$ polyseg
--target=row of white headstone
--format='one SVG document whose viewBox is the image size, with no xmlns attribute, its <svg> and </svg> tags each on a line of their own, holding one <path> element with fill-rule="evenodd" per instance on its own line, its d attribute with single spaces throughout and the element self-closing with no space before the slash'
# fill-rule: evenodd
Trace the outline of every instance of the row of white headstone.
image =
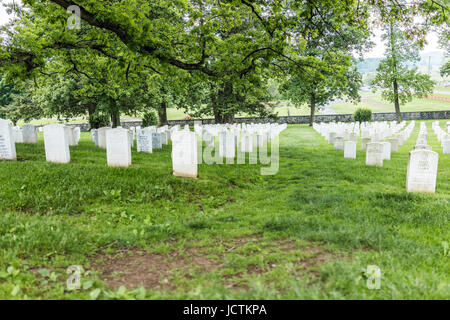
<svg viewBox="0 0 450 320">
<path fill-rule="evenodd" d="M 449 120 L 446 124 L 446 131 L 441 128 L 439 124 L 439 121 L 436 121 L 432 123 L 432 128 L 437 137 L 439 142 L 441 143 L 441 147 L 443 148 L 443 153 L 446 154 L 450 154 L 450 122 Z"/>
<path fill-rule="evenodd" d="M 154 149 L 161 149 L 163 144 L 168 144 L 170 139 L 170 131 L 167 125 L 159 128 L 155 126 L 145 127 L 147 128 L 135 127 L 128 129 L 120 127 L 115 128 L 105 127 L 91 130 L 91 138 L 96 146 L 106 149 L 107 153 L 107 162 L 108 166 L 117 166 L 126 167 L 131 165 L 131 149 L 134 145 L 134 140 L 136 139 L 138 152 L 152 153 Z"/>
<path fill-rule="evenodd" d="M 136 134 L 137 148 L 138 152 L 152 153 L 153 149 L 158 149 L 172 141 L 172 156 L 173 174 L 177 176 L 190 177 L 197 177 L 198 157 L 198 137 L 209 147 L 214 147 L 214 141 L 218 142 L 219 157 L 234 158 L 236 154 L 236 149 L 240 144 L 242 152 L 252 152 L 255 147 L 262 146 L 285 129 L 288 125 L 268 124 L 232 124 L 206 125 L 194 124 L 194 132 L 191 132 L 189 126 L 185 125 L 183 131 L 178 124 L 172 127 L 164 126 L 159 128 L 153 127 L 125 129 L 121 128 L 112 129 L 108 127 L 91 130 L 92 139 L 97 146 L 107 149 L 107 162 L 109 166 L 131 166 L 131 148 Z"/>
<path fill-rule="evenodd" d="M 420 123 L 419 133 L 413 150 L 409 152 L 409 157 L 407 169 L 406 188 L 407 192 L 419 192 L 434 193 L 436 188 L 437 173 L 438 165 L 438 153 L 433 151 L 431 146 L 428 143 L 428 134 L 426 126 L 424 122 Z"/>
<path fill-rule="evenodd" d="M 214 147 L 216 140 L 218 144 L 219 157 L 232 158 L 236 157 L 236 149 L 239 148 L 240 152 L 247 153 L 251 153 L 254 149 L 262 147 L 272 139 L 280 134 L 288 126 L 285 124 L 270 123 L 260 124 L 241 124 L 232 124 L 198 125 L 194 125 L 194 132 L 200 137 L 201 137 L 207 147 Z"/>
<path fill-rule="evenodd" d="M 404 129 L 406 122 L 402 122 L 398 124 L 395 122 L 383 122 L 361 123 L 356 122 L 354 123 L 326 123 L 314 124 L 313 128 L 326 138 L 329 144 L 333 144 L 335 150 L 344 150 L 344 158 L 356 159 L 356 148 L 359 135 L 361 138 L 361 150 L 366 150 L 366 165 L 371 166 L 376 166 L 383 167 L 383 160 L 390 160 L 391 156 L 391 152 L 397 152 L 399 147 L 410 135 L 414 127 L 414 121 Z"/>
<path fill-rule="evenodd" d="M 287 125 L 270 124 L 225 124 L 203 125 L 196 123 L 194 125 L 194 132 L 190 132 L 187 126 L 181 131 L 176 130 L 172 133 L 173 137 L 172 142 L 172 154 L 173 172 L 175 176 L 193 177 L 197 176 L 198 157 L 203 155 L 198 155 L 198 143 L 205 143 L 205 147 L 216 151 L 216 143 L 218 143 L 217 151 L 220 158 L 234 159 L 236 156 L 236 151 L 239 150 L 243 153 L 252 153 L 258 148 L 262 147 L 286 129 Z"/>
<path fill-rule="evenodd" d="M 391 152 L 397 152 L 399 147 L 409 138 L 415 126 L 415 121 L 412 121 L 407 127 L 405 121 L 398 123 L 393 122 L 389 124 L 386 122 L 362 123 L 360 127 L 358 123 L 344 124 L 346 123 L 323 123 L 314 125 L 314 129 L 320 133 L 332 144 L 336 150 L 340 150 L 344 149 L 344 158 L 356 158 L 356 145 L 360 130 L 361 132 L 362 150 L 366 150 L 366 165 L 383 166 L 383 160 L 390 160 Z M 438 153 L 434 152 L 428 144 L 428 136 L 425 123 L 421 121 L 418 136 L 414 150 L 410 151 L 407 169 L 406 186 L 407 192 L 420 192 L 435 193 L 438 163 Z M 433 122 L 433 128 L 446 153 L 449 141 L 449 135 L 444 132 L 439 126 L 439 122 Z M 450 127 L 448 121 L 447 126 L 448 131 Z M 348 138 L 348 142 L 343 140 Z"/>
<path fill-rule="evenodd" d="M 67 126 L 62 124 L 53 124 L 44 126 L 42 130 L 44 134 L 44 143 L 46 156 L 46 160 L 50 162 L 65 163 L 70 162 L 70 156 L 69 145 L 73 146 L 77 145 L 80 138 L 80 128 L 78 127 Z M 18 127 L 13 127 L 9 120 L 0 119 L 0 159 L 14 160 L 17 158 L 15 144 L 18 143 L 38 143 L 37 129 L 36 126 L 29 124 L 23 126 L 22 128 Z"/>
</svg>

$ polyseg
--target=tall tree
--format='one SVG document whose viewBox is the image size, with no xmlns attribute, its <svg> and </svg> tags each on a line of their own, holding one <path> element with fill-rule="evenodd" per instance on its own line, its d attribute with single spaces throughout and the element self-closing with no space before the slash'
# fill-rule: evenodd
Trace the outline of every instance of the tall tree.
<svg viewBox="0 0 450 320">
<path fill-rule="evenodd" d="M 441 30 L 440 44 L 443 49 L 446 50 L 446 54 L 447 60 L 441 68 L 441 77 L 450 76 L 450 21 L 448 25 L 447 25 L 443 28 Z"/>
<path fill-rule="evenodd" d="M 432 92 L 435 82 L 431 80 L 429 75 L 419 73 L 414 67 L 414 63 L 420 60 L 419 54 L 420 44 L 411 40 L 401 30 L 397 22 L 391 20 L 388 24 L 383 26 L 384 33 L 382 39 L 387 42 L 385 57 L 380 63 L 377 69 L 377 73 L 375 79 L 371 82 L 375 89 L 384 89 L 382 92 L 382 98 L 392 103 L 394 103 L 397 121 L 402 121 L 400 109 L 400 105 L 405 104 L 407 102 L 412 101 L 413 95 L 420 97 L 425 97 Z"/>
<path fill-rule="evenodd" d="M 317 108 L 324 106 L 336 99 L 343 98 L 355 101 L 359 99 L 358 90 L 361 84 L 361 77 L 356 68 L 356 61 L 352 56 L 355 52 L 360 53 L 371 46 L 371 42 L 366 40 L 368 33 L 351 25 L 343 23 L 336 25 L 336 19 L 337 13 L 331 8 L 326 8 L 319 4 L 305 2 L 304 9 L 308 13 L 303 19 L 302 26 L 294 29 L 292 33 L 295 39 L 304 39 L 298 49 L 301 55 L 306 56 L 315 64 L 316 68 L 305 70 L 293 68 L 289 71 L 290 75 L 281 87 L 284 98 L 289 99 L 297 108 L 306 104 L 310 109 L 310 125 L 312 126 Z M 311 32 L 311 28 L 307 28 L 308 24 L 316 27 L 316 33 Z"/>
</svg>

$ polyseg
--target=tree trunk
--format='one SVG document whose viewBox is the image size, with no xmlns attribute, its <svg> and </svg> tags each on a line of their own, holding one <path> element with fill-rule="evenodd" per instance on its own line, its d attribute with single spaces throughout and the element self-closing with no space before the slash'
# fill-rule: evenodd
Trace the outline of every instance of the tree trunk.
<svg viewBox="0 0 450 320">
<path fill-rule="evenodd" d="M 162 101 L 161 106 L 158 110 L 159 122 L 160 126 L 164 126 L 164 125 L 168 124 L 167 115 L 167 102 L 163 102 Z"/>
<path fill-rule="evenodd" d="M 402 117 L 401 115 L 399 102 L 398 91 L 398 87 L 397 80 L 395 80 L 393 81 L 394 99 L 395 109 L 397 122 L 401 122 L 402 121 Z"/>
<path fill-rule="evenodd" d="M 223 106 L 225 106 L 231 101 L 233 101 L 233 86 L 231 80 L 224 83 L 222 88 L 218 90 L 217 94 L 215 94 L 212 89 L 211 96 L 211 101 L 213 108 L 215 120 L 215 123 L 230 123 L 234 122 L 234 114 L 230 114 L 229 112 L 225 112 Z"/>
<path fill-rule="evenodd" d="M 95 112 L 96 110 L 96 104 L 94 103 L 89 103 L 87 107 L 88 107 L 88 113 L 90 119 L 91 117 Z"/>
<path fill-rule="evenodd" d="M 310 97 L 310 110 L 311 108 L 310 115 L 310 126 L 313 126 L 315 115 L 315 111 L 316 105 L 315 96 L 313 92 Z"/>
<path fill-rule="evenodd" d="M 394 79 L 393 81 L 394 101 L 395 109 L 397 122 L 401 122 L 402 118 L 400 110 L 399 99 L 398 89 L 397 74 L 397 61 L 395 44 L 394 37 L 393 23 L 391 20 L 390 25 L 390 42 L 392 58 L 393 75 Z"/>
<path fill-rule="evenodd" d="M 115 112 L 111 112 L 111 116 L 112 128 L 115 128 L 121 125 L 120 118 L 120 112 L 118 111 L 113 111 Z"/>
</svg>

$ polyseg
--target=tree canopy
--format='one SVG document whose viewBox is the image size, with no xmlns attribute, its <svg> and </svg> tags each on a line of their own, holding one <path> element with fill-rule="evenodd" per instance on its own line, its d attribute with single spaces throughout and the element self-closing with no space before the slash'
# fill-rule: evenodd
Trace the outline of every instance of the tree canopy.
<svg viewBox="0 0 450 320">
<path fill-rule="evenodd" d="M 28 91 L 39 96 L 32 99 L 42 102 L 42 113 L 66 115 L 105 113 L 110 115 L 113 125 L 117 125 L 121 115 L 151 108 L 158 111 L 161 121 L 166 122 L 166 107 L 175 104 L 196 115 L 214 115 L 217 122 L 231 121 L 237 113 L 270 115 L 268 80 L 272 78 L 283 79 L 300 77 L 302 82 L 311 83 L 310 79 L 319 79 L 321 91 L 333 96 L 353 92 L 352 85 L 357 78 L 350 66 L 350 51 L 362 49 L 374 25 L 373 12 L 378 12 L 377 20 L 384 21 L 394 19 L 404 26 L 404 31 L 413 41 L 422 42 L 429 24 L 441 25 L 448 21 L 448 7 L 439 1 L 417 0 L 404 3 L 400 1 L 314 0 L 303 1 L 283 0 L 266 1 L 262 0 L 158 0 L 154 1 L 134 0 L 101 1 L 97 0 L 23 0 L 23 6 L 9 6 L 17 14 L 11 23 L 2 28 L 2 39 L 0 51 L 0 65 L 6 81 L 22 82 L 36 87 Z M 80 28 L 67 28 L 71 21 L 73 5 L 79 9 L 81 20 Z M 415 16 L 421 16 L 426 22 L 419 27 L 414 21 Z M 322 52 L 312 49 L 316 44 Z M 353 39 L 347 36 L 352 29 Z"/>
<path fill-rule="evenodd" d="M 423 97 L 432 92 L 435 83 L 431 80 L 429 75 L 419 73 L 415 68 L 409 67 L 408 62 L 416 62 L 420 60 L 419 53 L 420 43 L 416 43 L 412 41 L 402 32 L 398 23 L 392 21 L 383 27 L 383 38 L 387 43 L 387 48 L 385 54 L 386 58 L 380 61 L 375 79 L 371 82 L 374 88 L 382 88 L 382 98 L 390 102 L 394 103 L 397 119 L 397 121 L 401 121 L 400 105 L 404 104 L 412 100 L 413 95 Z"/>
</svg>

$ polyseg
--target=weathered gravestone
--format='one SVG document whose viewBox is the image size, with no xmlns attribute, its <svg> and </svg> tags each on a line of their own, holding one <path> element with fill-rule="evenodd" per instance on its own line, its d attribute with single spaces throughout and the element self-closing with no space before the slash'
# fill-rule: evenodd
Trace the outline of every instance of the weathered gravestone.
<svg viewBox="0 0 450 320">
<path fill-rule="evenodd" d="M 76 146 L 77 144 L 75 138 L 74 127 L 70 126 L 65 126 L 66 130 L 65 130 L 68 136 L 69 147 L 70 146 Z"/>
<path fill-rule="evenodd" d="M 366 157 L 366 165 L 369 166 L 375 166 L 382 167 L 383 165 L 383 144 L 381 143 L 376 142 L 372 142 L 367 144 Z"/>
<path fill-rule="evenodd" d="M 30 124 L 27 124 L 22 127 L 23 141 L 25 143 L 37 143 L 38 141 L 37 131 L 35 126 Z"/>
<path fill-rule="evenodd" d="M 137 152 L 141 152 L 152 153 L 152 133 L 150 129 L 149 128 L 145 128 L 137 131 Z"/>
<path fill-rule="evenodd" d="M 355 159 L 356 157 L 356 142 L 354 141 L 345 141 L 344 146 L 344 158 L 348 158 Z"/>
<path fill-rule="evenodd" d="M 161 139 L 161 143 L 165 145 L 168 145 L 169 137 L 168 131 L 164 130 L 162 131 L 160 131 Z"/>
<path fill-rule="evenodd" d="M 107 164 L 108 162 L 108 166 L 117 166 L 126 167 L 131 165 L 131 149 L 129 133 L 129 129 L 119 128 L 114 128 L 116 129 L 111 129 L 106 132 Z"/>
<path fill-rule="evenodd" d="M 339 136 L 335 138 L 334 143 L 334 149 L 337 150 L 343 150 L 344 146 L 344 138 Z"/>
<path fill-rule="evenodd" d="M 99 142 L 98 144 L 98 129 L 92 129 L 91 132 L 91 137 L 95 145 L 98 146 Z"/>
<path fill-rule="evenodd" d="M 391 158 L 391 146 L 390 142 L 381 142 L 381 143 L 383 146 L 383 160 L 390 160 Z"/>
<path fill-rule="evenodd" d="M 398 152 L 399 143 L 399 139 L 397 138 L 391 138 L 389 139 L 388 139 L 391 144 L 391 153 L 394 152 Z"/>
<path fill-rule="evenodd" d="M 195 132 L 183 130 L 184 131 L 178 131 L 173 133 L 172 138 L 172 155 L 173 173 L 175 176 L 195 178 L 197 177 L 197 166 L 198 162 L 197 157 L 197 138 Z"/>
<path fill-rule="evenodd" d="M 128 129 L 127 128 L 128 132 L 128 135 L 130 147 L 134 147 L 134 134 L 132 130 Z"/>
<path fill-rule="evenodd" d="M 109 127 L 102 127 L 98 129 L 98 146 L 101 148 L 106 148 L 106 132 L 112 128 Z"/>
<path fill-rule="evenodd" d="M 74 135 L 75 145 L 78 145 L 79 141 L 81 137 L 81 132 L 80 127 L 76 126 L 78 127 L 74 127 L 73 130 Z"/>
<path fill-rule="evenodd" d="M 333 144 L 334 146 L 335 137 L 336 139 L 337 133 L 335 132 L 329 132 L 328 137 L 328 142 L 329 144 Z"/>
<path fill-rule="evenodd" d="M 367 144 L 371 142 L 371 138 L 363 138 L 361 139 L 362 143 L 361 146 L 361 150 L 366 150 L 367 148 Z"/>
<path fill-rule="evenodd" d="M 443 153 L 446 154 L 450 154 L 450 139 L 447 139 L 442 141 Z"/>
<path fill-rule="evenodd" d="M 418 138 L 416 144 L 420 144 L 425 145 L 427 144 L 427 134 L 421 133 L 418 136 Z"/>
<path fill-rule="evenodd" d="M 410 151 L 408 164 L 407 171 L 406 188 L 407 192 L 421 192 L 434 193 L 436 186 L 437 171 L 438 165 L 438 154 L 433 151 L 421 149 L 422 150 L 416 150 Z"/>
<path fill-rule="evenodd" d="M 16 151 L 15 144 L 12 127 L 11 122 L 7 120 L 0 119 L 0 159 L 12 160 L 16 160 Z"/>
<path fill-rule="evenodd" d="M 23 143 L 23 136 L 21 128 L 17 126 L 16 126 L 12 128 L 13 132 L 14 139 L 15 143 Z"/>
<path fill-rule="evenodd" d="M 155 149 L 161 149 L 162 147 L 161 134 L 156 132 L 152 132 L 152 148 Z"/>
<path fill-rule="evenodd" d="M 44 142 L 46 158 L 47 162 L 64 163 L 70 163 L 70 158 L 69 141 L 67 133 L 68 131 L 64 125 L 60 124 L 50 124 L 43 127 L 44 137 Z"/>
</svg>

